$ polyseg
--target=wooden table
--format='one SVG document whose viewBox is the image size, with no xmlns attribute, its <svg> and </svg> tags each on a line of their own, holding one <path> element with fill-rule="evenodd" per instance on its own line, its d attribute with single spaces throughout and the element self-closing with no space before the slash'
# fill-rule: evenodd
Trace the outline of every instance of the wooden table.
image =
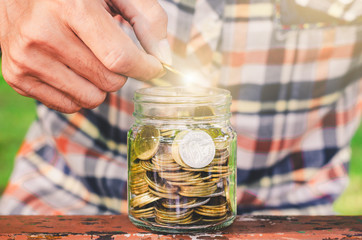
<svg viewBox="0 0 362 240">
<path fill-rule="evenodd" d="M 362 216 L 354 216 L 350 217 L 340 216 L 274 216 L 238 216 L 233 225 L 221 231 L 186 235 L 169 235 L 152 233 L 142 229 L 136 228 L 128 219 L 126 215 L 119 215 L 115 216 L 0 216 L 0 240 L 17 239 L 15 240 L 36 239 L 67 239 L 71 240 L 92 239 L 104 240 L 113 239 L 146 239 L 150 240 L 157 239 L 184 239 L 197 240 L 206 239 L 210 240 L 217 239 L 297 239 L 362 239 Z"/>
</svg>

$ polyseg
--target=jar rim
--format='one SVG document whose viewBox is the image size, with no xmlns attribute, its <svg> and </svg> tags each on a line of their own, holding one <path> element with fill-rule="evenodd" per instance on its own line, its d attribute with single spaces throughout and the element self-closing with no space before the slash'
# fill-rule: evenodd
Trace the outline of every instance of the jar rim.
<svg viewBox="0 0 362 240">
<path fill-rule="evenodd" d="M 219 88 L 215 88 L 209 87 L 209 88 L 177 86 L 172 87 L 156 87 L 142 88 L 135 91 L 134 98 L 134 103 L 151 103 L 174 104 L 185 104 L 189 103 L 193 104 L 208 103 L 214 105 L 214 104 L 218 105 L 221 104 L 221 105 L 230 103 L 231 99 L 231 95 L 230 91 L 223 89 Z"/>
</svg>

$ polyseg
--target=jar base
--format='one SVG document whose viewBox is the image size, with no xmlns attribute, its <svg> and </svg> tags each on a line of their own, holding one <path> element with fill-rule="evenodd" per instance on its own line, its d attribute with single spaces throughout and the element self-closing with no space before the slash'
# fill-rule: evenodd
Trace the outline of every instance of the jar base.
<svg viewBox="0 0 362 240">
<path fill-rule="evenodd" d="M 129 218 L 132 223 L 138 227 L 147 230 L 154 232 L 165 233 L 189 233 L 210 232 L 222 229 L 227 227 L 231 225 L 234 221 L 236 216 L 231 216 L 221 222 L 216 223 L 212 224 L 197 225 L 187 226 L 176 226 L 172 225 L 166 226 L 151 222 L 147 221 L 143 221 L 135 218 L 129 214 Z"/>
</svg>

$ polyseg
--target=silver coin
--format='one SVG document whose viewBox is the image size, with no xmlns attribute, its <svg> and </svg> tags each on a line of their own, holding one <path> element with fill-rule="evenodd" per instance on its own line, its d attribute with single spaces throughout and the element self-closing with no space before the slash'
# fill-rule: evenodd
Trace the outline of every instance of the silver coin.
<svg viewBox="0 0 362 240">
<path fill-rule="evenodd" d="M 205 204 L 209 202 L 210 200 L 210 198 L 207 198 L 207 199 L 199 201 L 191 205 L 186 206 L 185 208 L 194 208 Z"/>
<path fill-rule="evenodd" d="M 179 144 L 179 153 L 184 163 L 189 166 L 193 168 L 202 168 L 210 164 L 210 162 L 214 159 L 215 153 L 215 147 L 214 142 L 211 136 L 207 133 L 201 130 L 192 130 L 185 134 Z"/>
<path fill-rule="evenodd" d="M 213 197 L 220 196 L 224 194 L 224 190 L 223 189 L 219 189 L 217 190 L 213 193 L 205 196 L 203 197 L 209 197 L 207 198 Z"/>
</svg>

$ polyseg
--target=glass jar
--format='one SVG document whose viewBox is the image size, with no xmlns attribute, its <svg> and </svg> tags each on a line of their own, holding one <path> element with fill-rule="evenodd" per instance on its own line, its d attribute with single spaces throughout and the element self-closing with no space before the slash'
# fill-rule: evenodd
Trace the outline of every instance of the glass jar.
<svg viewBox="0 0 362 240">
<path fill-rule="evenodd" d="M 232 223 L 236 215 L 236 135 L 230 124 L 230 112 L 231 96 L 229 91 L 215 88 L 157 87 L 136 90 L 134 98 L 135 108 L 134 115 L 136 121 L 128 133 L 128 211 L 130 220 L 137 226 L 150 230 L 161 232 L 176 233 L 215 230 L 228 226 Z"/>
</svg>

